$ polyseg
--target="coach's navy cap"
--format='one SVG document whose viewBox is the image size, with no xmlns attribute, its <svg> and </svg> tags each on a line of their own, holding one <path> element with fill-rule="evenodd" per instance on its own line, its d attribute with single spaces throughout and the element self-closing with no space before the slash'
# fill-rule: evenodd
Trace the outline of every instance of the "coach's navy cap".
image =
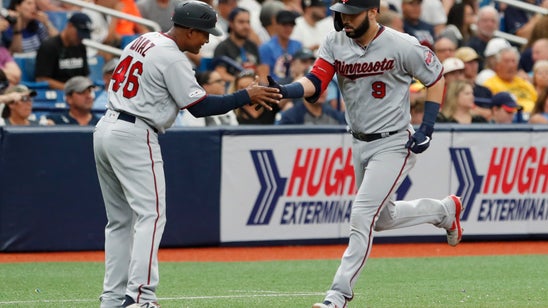
<svg viewBox="0 0 548 308">
<path fill-rule="evenodd" d="M 70 18 L 68 21 L 76 28 L 78 33 L 78 37 L 81 39 L 88 39 L 91 37 L 92 23 L 90 18 L 86 14 L 79 12 L 75 12 Z"/>
<path fill-rule="evenodd" d="M 350 15 L 358 14 L 366 10 L 371 8 L 380 7 L 380 0 L 341 0 L 329 7 L 331 10 L 337 12 Z"/>
<path fill-rule="evenodd" d="M 496 106 L 501 107 L 505 110 L 509 112 L 514 112 L 522 108 L 518 105 L 516 100 L 514 96 L 508 92 L 499 92 L 492 97 L 492 101 L 491 102 L 492 106 Z"/>
</svg>

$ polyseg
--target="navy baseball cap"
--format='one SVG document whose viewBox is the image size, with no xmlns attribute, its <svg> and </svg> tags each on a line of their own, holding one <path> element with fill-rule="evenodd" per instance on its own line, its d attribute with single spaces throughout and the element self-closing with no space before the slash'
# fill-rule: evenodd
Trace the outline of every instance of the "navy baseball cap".
<svg viewBox="0 0 548 308">
<path fill-rule="evenodd" d="M 295 25 L 295 21 L 296 19 L 299 15 L 295 12 L 287 10 L 280 10 L 276 15 L 276 22 L 279 24 L 290 24 Z"/>
<path fill-rule="evenodd" d="M 336 12 L 345 14 L 352 15 L 358 14 L 368 9 L 372 8 L 376 8 L 380 7 L 380 0 L 341 0 L 329 7 L 331 10 Z"/>
<path fill-rule="evenodd" d="M 492 97 L 492 101 L 491 102 L 492 106 L 496 106 L 501 107 L 505 110 L 509 112 L 513 112 L 517 111 L 521 109 L 521 106 L 518 105 L 516 100 L 514 96 L 508 92 L 499 92 Z"/>
<path fill-rule="evenodd" d="M 81 39 L 88 39 L 91 37 L 92 23 L 90 18 L 86 14 L 79 12 L 75 12 L 70 18 L 68 21 L 69 22 L 76 28 L 78 33 L 78 37 Z"/>
</svg>

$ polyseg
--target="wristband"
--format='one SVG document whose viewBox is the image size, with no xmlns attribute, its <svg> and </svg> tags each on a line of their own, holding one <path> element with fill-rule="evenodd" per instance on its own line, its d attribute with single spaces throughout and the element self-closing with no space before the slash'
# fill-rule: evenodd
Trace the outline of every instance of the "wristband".
<svg viewBox="0 0 548 308">
<path fill-rule="evenodd" d="M 440 108 L 440 104 L 430 101 L 425 101 L 424 110 L 423 120 L 422 123 L 431 127 L 433 127 L 435 123 Z"/>
<path fill-rule="evenodd" d="M 304 89 L 301 83 L 299 82 L 294 82 L 289 84 L 280 86 L 280 93 L 282 94 L 283 98 L 302 98 L 304 94 Z"/>
</svg>

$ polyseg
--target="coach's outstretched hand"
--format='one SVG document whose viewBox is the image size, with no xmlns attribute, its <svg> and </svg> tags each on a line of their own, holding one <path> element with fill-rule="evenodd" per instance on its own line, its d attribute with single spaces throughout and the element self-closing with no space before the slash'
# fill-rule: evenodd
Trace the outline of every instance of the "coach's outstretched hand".
<svg viewBox="0 0 548 308">
<path fill-rule="evenodd" d="M 252 104 L 256 104 L 258 105 L 254 108 L 258 110 L 261 106 L 269 110 L 272 110 L 271 104 L 279 104 L 279 100 L 283 98 L 278 88 L 263 86 L 259 85 L 259 80 L 257 75 L 254 81 L 251 85 L 246 88 Z"/>
<path fill-rule="evenodd" d="M 429 147 L 433 131 L 433 127 L 423 123 L 417 131 L 411 136 L 409 140 L 406 144 L 406 148 L 408 148 L 413 152 L 418 154 L 423 152 Z"/>
</svg>

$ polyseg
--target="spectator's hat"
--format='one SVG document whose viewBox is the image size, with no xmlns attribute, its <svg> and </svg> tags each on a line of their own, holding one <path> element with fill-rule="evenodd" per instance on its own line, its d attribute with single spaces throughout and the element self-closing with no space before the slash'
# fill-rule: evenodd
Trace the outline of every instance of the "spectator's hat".
<svg viewBox="0 0 548 308">
<path fill-rule="evenodd" d="M 465 63 L 480 59 L 479 55 L 477 53 L 473 48 L 469 47 L 461 47 L 456 50 L 455 57 L 460 59 L 461 60 Z"/>
<path fill-rule="evenodd" d="M 16 85 L 11 87 L 10 87 L 6 90 L 4 94 L 14 93 L 15 92 L 22 93 L 26 93 L 28 96 L 33 97 L 37 95 L 37 91 L 33 90 L 30 89 L 24 85 Z M 1 116 L 2 118 L 6 118 L 10 117 L 11 112 L 9 107 L 5 106 L 2 111 Z"/>
<path fill-rule="evenodd" d="M 119 61 L 119 58 L 112 58 L 112 59 L 105 63 L 103 67 L 102 72 L 104 74 L 108 73 L 112 73 L 115 69 Z"/>
<path fill-rule="evenodd" d="M 492 97 L 492 101 L 491 102 L 492 106 L 496 106 L 501 107 L 505 110 L 509 112 L 515 112 L 521 109 L 522 107 L 518 105 L 515 96 L 508 92 L 499 92 Z"/>
<path fill-rule="evenodd" d="M 510 43 L 506 40 L 502 38 L 492 38 L 487 44 L 484 53 L 484 57 L 488 57 L 492 56 L 496 54 L 501 50 L 505 48 L 511 47 Z"/>
<path fill-rule="evenodd" d="M 298 16 L 299 15 L 295 12 L 287 10 L 280 10 L 276 15 L 276 22 L 279 24 L 290 24 L 295 25 L 295 21 Z"/>
<path fill-rule="evenodd" d="M 81 39 L 88 39 L 91 37 L 92 23 L 90 18 L 86 14 L 79 12 L 74 12 L 68 21 L 76 28 L 78 33 L 78 37 Z"/>
<path fill-rule="evenodd" d="M 37 93 L 35 90 L 29 89 L 27 86 L 20 84 L 8 88 L 5 92 L 4 94 L 7 94 L 16 92 L 21 93 L 25 93 L 30 96 L 33 97 L 34 97 L 38 94 Z"/>
<path fill-rule="evenodd" d="M 88 89 L 89 88 L 95 88 L 95 84 L 88 78 L 83 76 L 77 76 L 70 78 L 65 84 L 64 89 L 65 95 L 70 95 L 75 92 L 82 92 Z"/>
<path fill-rule="evenodd" d="M 311 50 L 307 48 L 303 48 L 299 50 L 293 55 L 294 60 L 295 59 L 304 60 L 315 60 L 316 58 L 312 50 Z"/>
<path fill-rule="evenodd" d="M 443 62 L 444 74 L 460 70 L 464 70 L 465 66 L 463 61 L 458 58 L 454 57 L 446 58 Z"/>
</svg>

